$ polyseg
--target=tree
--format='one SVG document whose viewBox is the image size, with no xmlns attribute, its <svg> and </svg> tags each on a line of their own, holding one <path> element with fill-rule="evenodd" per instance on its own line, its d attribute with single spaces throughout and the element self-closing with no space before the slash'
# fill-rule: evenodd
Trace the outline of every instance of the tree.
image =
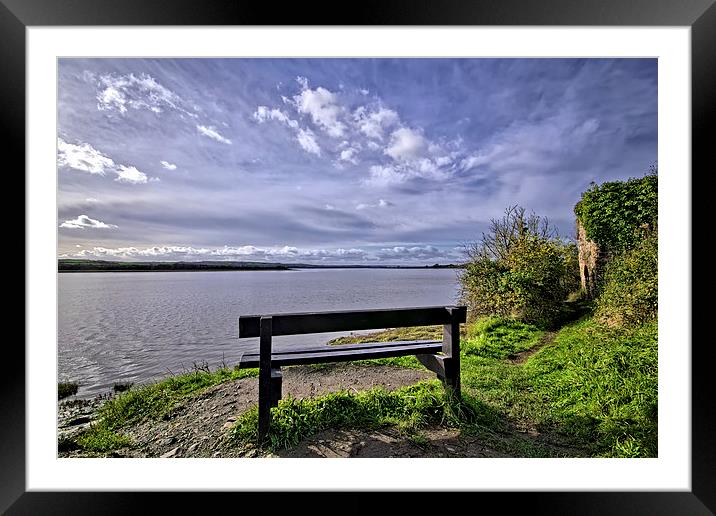
<svg viewBox="0 0 716 516">
<path fill-rule="evenodd" d="M 492 219 L 487 233 L 482 233 L 482 241 L 465 245 L 469 260 L 460 278 L 462 301 L 467 304 L 472 316 L 495 315 L 514 318 L 526 322 L 547 326 L 551 325 L 559 315 L 562 303 L 569 292 L 577 288 L 578 273 L 572 270 L 576 265 L 576 253 L 574 244 L 567 244 L 559 238 L 556 228 L 551 225 L 546 217 L 526 213 L 525 208 L 515 205 L 507 208 L 503 217 L 499 219 Z"/>
</svg>

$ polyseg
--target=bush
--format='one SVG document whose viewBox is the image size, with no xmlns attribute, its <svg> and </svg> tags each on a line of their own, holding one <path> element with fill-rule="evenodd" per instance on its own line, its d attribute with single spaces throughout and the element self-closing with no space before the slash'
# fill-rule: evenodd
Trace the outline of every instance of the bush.
<svg viewBox="0 0 716 516">
<path fill-rule="evenodd" d="M 651 173 L 641 178 L 633 178 L 626 181 L 607 182 L 600 185 L 593 184 L 591 188 L 582 194 L 582 198 L 576 205 L 574 211 L 585 230 L 587 237 L 611 253 L 619 253 L 632 248 L 643 238 L 643 229 L 653 229 L 657 226 L 658 206 L 658 183 L 657 170 L 653 167 Z"/>
<path fill-rule="evenodd" d="M 58 400 L 74 395 L 78 392 L 78 384 L 73 382 L 65 382 L 67 383 L 60 382 L 58 385 Z"/>
<path fill-rule="evenodd" d="M 599 320 L 612 326 L 624 326 L 633 327 L 649 321 L 657 316 L 658 302 L 658 236 L 656 230 L 645 238 L 633 249 L 616 256 L 606 266 L 603 283 L 596 301 L 596 315 Z"/>
<path fill-rule="evenodd" d="M 461 276 L 461 299 L 468 307 L 472 316 L 497 316 L 506 317 L 541 326 L 550 326 L 558 319 L 564 298 L 577 287 L 578 270 L 576 256 L 576 247 L 572 244 L 566 244 L 558 238 L 545 219 L 534 215 L 526 216 L 523 208 L 513 207 L 507 209 L 504 219 L 492 221 L 490 234 L 483 234 L 483 241 L 468 248 L 470 259 Z"/>
</svg>

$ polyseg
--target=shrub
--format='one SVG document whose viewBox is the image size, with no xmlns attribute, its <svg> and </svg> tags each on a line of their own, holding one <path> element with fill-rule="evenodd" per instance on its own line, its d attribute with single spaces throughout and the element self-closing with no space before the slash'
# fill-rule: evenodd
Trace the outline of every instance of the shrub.
<svg viewBox="0 0 716 516">
<path fill-rule="evenodd" d="M 654 231 L 641 241 L 635 248 L 622 253 L 613 258 L 606 266 L 603 285 L 596 301 L 596 315 L 599 320 L 613 326 L 636 326 L 644 323 L 656 317 L 658 305 L 658 233 Z"/>
<path fill-rule="evenodd" d="M 578 275 L 576 248 L 573 244 L 565 244 L 550 227 L 546 219 L 534 215 L 526 216 L 523 208 L 510 206 L 502 220 L 493 220 L 489 234 L 483 234 L 482 242 L 468 248 L 469 261 L 461 276 L 461 299 L 468 307 L 472 316 L 492 315 L 512 318 L 528 323 L 549 326 L 558 318 L 562 304 L 567 295 L 576 288 Z"/>
</svg>

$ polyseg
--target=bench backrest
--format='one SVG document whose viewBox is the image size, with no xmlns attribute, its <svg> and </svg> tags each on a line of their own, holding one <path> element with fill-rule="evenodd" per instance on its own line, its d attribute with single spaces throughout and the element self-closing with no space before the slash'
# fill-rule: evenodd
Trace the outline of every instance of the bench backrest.
<svg viewBox="0 0 716 516">
<path fill-rule="evenodd" d="M 239 338 L 260 337 L 261 318 L 272 317 L 271 334 L 274 336 L 358 330 L 362 330 L 431 325 L 442 325 L 454 323 L 464 323 L 466 319 L 466 306 L 436 306 L 430 307 L 349 311 L 312 312 L 302 313 L 251 315 L 239 316 Z"/>
</svg>

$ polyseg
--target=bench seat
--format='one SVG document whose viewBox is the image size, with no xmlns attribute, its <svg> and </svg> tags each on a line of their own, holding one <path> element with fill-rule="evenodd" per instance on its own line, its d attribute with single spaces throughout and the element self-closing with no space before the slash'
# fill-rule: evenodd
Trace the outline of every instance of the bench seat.
<svg viewBox="0 0 716 516">
<path fill-rule="evenodd" d="M 318 363 L 324 363 L 385 358 L 422 354 L 436 354 L 442 352 L 442 341 L 434 340 L 416 340 L 411 341 L 377 342 L 358 344 L 327 346 L 281 351 L 273 351 L 271 355 L 271 363 L 273 367 Z M 240 368 L 259 368 L 260 353 L 245 353 L 239 362 Z"/>
</svg>

